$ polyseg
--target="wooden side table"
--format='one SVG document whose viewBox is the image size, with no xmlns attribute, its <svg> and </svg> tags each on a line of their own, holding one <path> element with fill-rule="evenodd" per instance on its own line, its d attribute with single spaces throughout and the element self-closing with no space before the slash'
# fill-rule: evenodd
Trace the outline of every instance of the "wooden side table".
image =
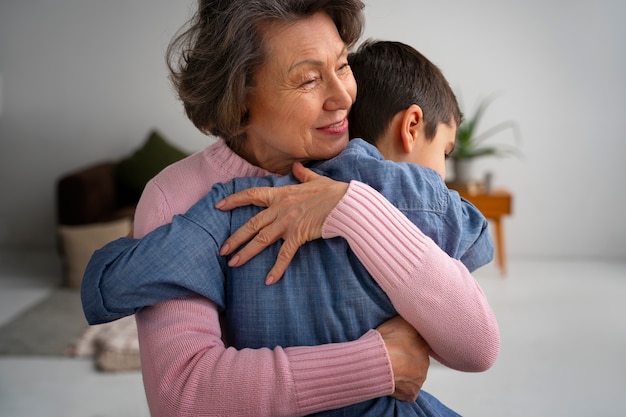
<svg viewBox="0 0 626 417">
<path fill-rule="evenodd" d="M 506 215 L 510 215 L 512 211 L 512 197 L 510 192 L 504 189 L 496 189 L 489 193 L 487 193 L 479 188 L 472 190 L 465 186 L 453 183 L 448 183 L 449 188 L 458 191 L 460 195 L 476 206 L 486 218 L 492 221 L 495 227 L 496 260 L 502 276 L 506 276 L 507 272 L 504 233 L 502 221 L 502 217 Z"/>
</svg>

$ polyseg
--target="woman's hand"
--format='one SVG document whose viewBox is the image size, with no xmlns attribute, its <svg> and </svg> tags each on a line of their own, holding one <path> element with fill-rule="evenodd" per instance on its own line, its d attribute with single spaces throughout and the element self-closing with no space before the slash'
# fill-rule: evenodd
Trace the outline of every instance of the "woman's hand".
<svg viewBox="0 0 626 417">
<path fill-rule="evenodd" d="M 404 401 L 413 402 L 417 399 L 419 392 L 425 381 L 430 363 L 430 347 L 412 326 L 401 317 L 397 316 L 378 326 L 376 330 L 381 334 L 390 358 L 394 375 L 395 391 L 392 397 Z"/>
<path fill-rule="evenodd" d="M 344 195 L 348 187 L 347 183 L 339 182 L 317 174 L 296 161 L 293 166 L 293 173 L 302 184 L 280 187 L 257 187 L 234 193 L 218 203 L 216 207 L 222 210 L 227 210 L 251 204 L 267 208 L 247 222 L 227 239 L 220 251 L 220 255 L 230 255 L 241 245 L 250 240 L 229 262 L 229 266 L 235 267 L 245 263 L 268 246 L 280 239 L 284 240 L 276 262 L 266 277 L 266 284 L 273 284 L 280 279 L 299 247 L 308 241 L 320 238 L 322 226 L 328 215 Z"/>
</svg>

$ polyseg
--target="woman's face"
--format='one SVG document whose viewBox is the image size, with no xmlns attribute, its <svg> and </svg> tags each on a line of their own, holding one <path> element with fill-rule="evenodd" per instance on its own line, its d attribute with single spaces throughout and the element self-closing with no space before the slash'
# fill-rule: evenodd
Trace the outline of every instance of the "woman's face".
<svg viewBox="0 0 626 417">
<path fill-rule="evenodd" d="M 243 155 L 248 161 L 275 173 L 284 174 L 290 172 L 293 162 L 331 158 L 341 152 L 348 143 L 348 128 L 347 115 L 356 97 L 356 83 L 347 61 L 348 51 L 333 22 L 326 14 L 320 13 L 289 25 L 272 24 L 266 27 L 265 42 L 267 50 L 267 61 L 255 76 L 255 89 L 246 102 L 249 113 L 249 124 L 246 128 L 246 142 Z"/>
</svg>

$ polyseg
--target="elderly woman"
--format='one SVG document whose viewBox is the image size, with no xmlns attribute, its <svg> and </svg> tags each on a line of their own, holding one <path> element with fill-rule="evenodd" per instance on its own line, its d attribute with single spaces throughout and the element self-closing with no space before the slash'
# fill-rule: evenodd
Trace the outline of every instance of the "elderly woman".
<svg viewBox="0 0 626 417">
<path fill-rule="evenodd" d="M 184 46 L 181 68 L 173 72 L 188 115 L 201 130 L 221 135 L 221 141 L 165 170 L 149 183 L 138 206 L 134 233 L 138 238 L 186 210 L 209 190 L 213 183 L 237 176 L 289 172 L 294 162 L 329 158 L 339 153 L 348 142 L 346 117 L 356 95 L 356 86 L 347 62 L 347 50 L 360 36 L 362 5 L 359 1 L 256 1 L 202 2 L 191 27 L 177 41 Z M 145 385 L 152 414 L 157 415 L 302 415 L 342 407 L 385 395 L 413 400 L 424 375 L 411 373 L 423 347 L 418 336 L 401 321 L 393 320 L 353 342 L 307 347 L 237 350 L 223 346 L 216 303 L 201 297 L 189 297 L 146 308 L 137 314 Z M 422 291 L 434 294 L 448 286 L 443 299 L 463 305 L 469 299 L 484 303 L 482 294 L 465 269 L 428 263 L 445 261 L 438 247 L 422 241 L 408 275 L 420 269 L 420 276 L 428 276 Z M 323 182 L 323 194 L 314 201 L 323 220 L 343 195 L 343 200 L 370 197 L 346 192 L 345 185 L 329 187 Z M 444 406 L 423 392 L 418 412 L 409 415 L 453 415 Z M 371 196 L 371 213 L 384 212 L 384 202 Z M 319 186 L 313 181 L 301 186 L 315 189 Z M 440 276 L 442 269 L 455 277 Z M 310 238 L 320 237 L 314 231 Z"/>
</svg>

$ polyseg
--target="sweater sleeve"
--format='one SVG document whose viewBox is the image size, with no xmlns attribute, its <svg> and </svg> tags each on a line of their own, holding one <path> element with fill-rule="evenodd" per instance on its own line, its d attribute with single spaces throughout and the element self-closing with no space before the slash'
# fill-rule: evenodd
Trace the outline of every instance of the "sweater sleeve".
<svg viewBox="0 0 626 417">
<path fill-rule="evenodd" d="M 324 239 L 339 236 L 346 238 L 351 248 L 373 277 L 390 298 L 398 313 L 414 327 L 430 345 L 433 357 L 449 367 L 464 371 L 483 371 L 491 367 L 499 354 L 500 341 L 498 325 L 494 314 L 480 286 L 461 262 L 450 257 L 381 195 L 369 186 L 352 180 L 345 196 L 330 214 L 323 226 L 322 233 Z"/>
<path fill-rule="evenodd" d="M 391 394 L 394 389 L 392 369 L 383 342 L 378 332 L 371 330 L 357 341 L 308 347 L 236 350 L 223 345 L 216 304 L 203 297 L 194 296 L 164 302 L 141 310 L 136 316 L 139 335 L 142 369 L 147 397 L 152 416 L 273 416 L 299 416 L 349 405 L 373 398 Z"/>
</svg>

